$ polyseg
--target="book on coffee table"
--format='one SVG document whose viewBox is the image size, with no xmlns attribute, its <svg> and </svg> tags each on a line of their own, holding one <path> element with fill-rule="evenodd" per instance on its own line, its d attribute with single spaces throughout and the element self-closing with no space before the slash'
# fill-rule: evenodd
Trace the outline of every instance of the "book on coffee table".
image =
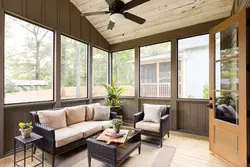
<svg viewBox="0 0 250 167">
<path fill-rule="evenodd" d="M 97 139 L 97 140 L 104 141 L 108 144 L 113 143 L 111 142 L 116 143 L 121 143 L 121 144 L 125 143 L 127 137 L 129 132 L 129 130 L 125 130 L 121 129 L 119 133 L 117 134 L 114 133 L 113 129 L 107 129 L 99 135 Z"/>
</svg>

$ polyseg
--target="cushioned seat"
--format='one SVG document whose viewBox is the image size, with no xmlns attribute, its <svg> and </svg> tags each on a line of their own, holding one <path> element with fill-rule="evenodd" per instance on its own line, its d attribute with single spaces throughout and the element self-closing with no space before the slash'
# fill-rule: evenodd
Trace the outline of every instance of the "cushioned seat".
<svg viewBox="0 0 250 167">
<path fill-rule="evenodd" d="M 160 131 L 160 125 L 159 123 L 147 122 L 141 121 L 136 123 L 136 128 L 141 129 L 147 131 L 155 132 L 159 133 Z"/>
<path fill-rule="evenodd" d="M 64 128 L 55 130 L 55 136 L 56 146 L 57 148 L 65 145 L 78 140 L 82 138 L 83 138 L 83 134 L 71 129 L 72 128 Z"/>
<path fill-rule="evenodd" d="M 94 124 L 99 125 L 102 127 L 102 130 L 106 130 L 104 129 L 112 127 L 111 121 L 109 120 L 107 121 L 87 121 Z"/>
<path fill-rule="evenodd" d="M 67 128 L 74 129 L 72 130 L 79 132 L 77 133 L 82 133 L 84 138 L 86 138 L 102 130 L 102 126 L 101 125 L 96 123 L 93 121 L 89 121 L 87 122 L 83 122 L 75 124 L 72 125 Z"/>
</svg>

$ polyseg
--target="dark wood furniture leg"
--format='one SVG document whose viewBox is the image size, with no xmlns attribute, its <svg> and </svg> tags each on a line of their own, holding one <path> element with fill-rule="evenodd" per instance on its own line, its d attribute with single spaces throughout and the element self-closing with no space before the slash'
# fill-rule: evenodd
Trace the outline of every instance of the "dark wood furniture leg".
<svg viewBox="0 0 250 167">
<path fill-rule="evenodd" d="M 91 167 L 91 157 L 88 157 L 88 166 Z"/>
<path fill-rule="evenodd" d="M 52 155 L 52 167 L 56 166 L 55 165 L 55 155 Z"/>
</svg>

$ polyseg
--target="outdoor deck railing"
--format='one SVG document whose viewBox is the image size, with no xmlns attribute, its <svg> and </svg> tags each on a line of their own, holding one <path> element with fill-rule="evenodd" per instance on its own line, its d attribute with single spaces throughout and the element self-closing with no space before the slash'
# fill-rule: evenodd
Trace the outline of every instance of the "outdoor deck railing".
<svg viewBox="0 0 250 167">
<path fill-rule="evenodd" d="M 145 97 L 171 97 L 171 84 L 169 83 L 141 83 L 140 88 L 140 96 Z"/>
</svg>

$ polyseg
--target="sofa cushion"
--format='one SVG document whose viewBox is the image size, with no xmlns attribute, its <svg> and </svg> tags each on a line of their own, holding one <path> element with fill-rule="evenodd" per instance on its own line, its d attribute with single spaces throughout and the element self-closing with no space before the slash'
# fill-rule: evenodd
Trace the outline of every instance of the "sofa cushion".
<svg viewBox="0 0 250 167">
<path fill-rule="evenodd" d="M 75 124 L 74 124 L 68 127 L 70 128 L 78 132 L 78 133 L 82 133 L 84 138 L 86 138 L 102 130 L 102 126 L 98 124 L 94 123 L 92 121 L 90 122 L 83 122 Z"/>
<path fill-rule="evenodd" d="M 93 120 L 94 116 L 94 106 L 100 106 L 100 103 L 96 103 L 92 104 L 86 105 L 86 119 L 84 120 L 88 121 Z"/>
<path fill-rule="evenodd" d="M 112 127 L 111 120 L 107 120 L 109 121 L 87 121 L 94 124 L 99 125 L 103 128 L 101 129 L 104 130 L 107 128 L 111 128 Z"/>
<path fill-rule="evenodd" d="M 62 110 L 48 110 L 38 111 L 38 114 L 37 112 L 39 119 L 40 123 L 44 125 L 54 129 L 58 129 L 67 127 L 66 120 L 66 114 L 65 109 L 60 109 Z"/>
<path fill-rule="evenodd" d="M 147 131 L 154 132 L 158 132 L 156 133 L 160 132 L 160 125 L 159 123 L 147 122 L 141 121 L 136 123 L 136 128 Z"/>
<path fill-rule="evenodd" d="M 97 121 L 105 121 L 110 119 L 110 106 L 94 106 L 94 119 L 92 120 Z"/>
<path fill-rule="evenodd" d="M 85 121 L 85 114 L 86 106 L 84 105 L 79 106 L 69 107 L 65 108 L 66 113 L 66 117 L 67 123 L 68 126 L 73 124 Z"/>
<path fill-rule="evenodd" d="M 83 138 L 83 134 L 78 132 L 73 129 L 69 128 L 66 127 L 66 128 L 59 129 L 55 130 L 55 139 L 56 143 L 55 143 L 57 148 L 65 145 L 78 140 L 82 138 Z"/>
<path fill-rule="evenodd" d="M 143 121 L 150 122 L 159 123 L 160 121 L 162 110 L 165 108 L 161 105 L 156 105 L 144 104 L 144 116 Z"/>
</svg>

